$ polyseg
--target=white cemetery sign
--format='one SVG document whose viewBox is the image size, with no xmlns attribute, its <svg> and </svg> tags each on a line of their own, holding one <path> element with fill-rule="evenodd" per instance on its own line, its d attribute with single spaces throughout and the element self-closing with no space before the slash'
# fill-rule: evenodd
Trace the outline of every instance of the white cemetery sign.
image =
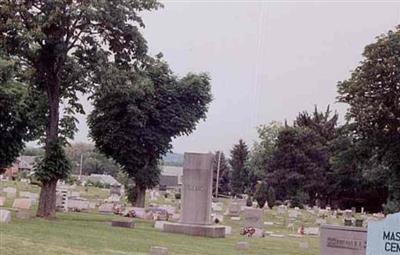
<svg viewBox="0 0 400 255">
<path fill-rule="evenodd" d="M 367 245 L 367 255 L 391 255 L 400 254 L 400 213 L 396 213 L 388 216 L 385 220 L 375 222 L 371 222 L 368 224 Z"/>
</svg>

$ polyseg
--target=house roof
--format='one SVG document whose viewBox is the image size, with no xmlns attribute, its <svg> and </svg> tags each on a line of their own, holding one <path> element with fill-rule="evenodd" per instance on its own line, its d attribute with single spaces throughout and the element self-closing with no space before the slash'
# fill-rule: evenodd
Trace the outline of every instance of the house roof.
<svg viewBox="0 0 400 255">
<path fill-rule="evenodd" d="M 183 167 L 173 166 L 163 166 L 165 165 L 161 166 L 161 175 L 166 176 L 182 176 L 183 174 Z"/>
<path fill-rule="evenodd" d="M 18 164 L 18 168 L 21 169 L 29 169 L 29 170 L 33 169 L 35 162 L 35 161 L 37 157 L 35 156 L 20 156 L 17 158 Z"/>
<path fill-rule="evenodd" d="M 115 178 L 110 175 L 98 174 L 91 174 L 87 179 L 93 182 L 100 182 L 105 184 L 114 185 L 120 185 L 120 184 Z"/>
</svg>

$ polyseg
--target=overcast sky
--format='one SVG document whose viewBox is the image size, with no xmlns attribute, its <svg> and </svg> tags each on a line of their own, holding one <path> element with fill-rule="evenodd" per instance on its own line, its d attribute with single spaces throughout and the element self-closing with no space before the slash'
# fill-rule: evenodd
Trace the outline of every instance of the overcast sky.
<svg viewBox="0 0 400 255">
<path fill-rule="evenodd" d="M 164 1 L 163 9 L 143 15 L 146 26 L 144 33 L 152 55 L 161 51 L 175 73 L 182 76 L 189 72 L 208 72 L 212 79 L 212 92 L 214 99 L 210 107 L 206 121 L 199 124 L 197 130 L 189 136 L 178 138 L 173 143 L 175 152 L 206 152 L 220 149 L 227 152 L 241 138 L 251 145 L 257 139 L 256 126 L 274 121 L 292 121 L 299 111 L 312 110 L 315 104 L 323 108 L 329 104 L 343 116 L 346 106 L 335 103 L 337 82 L 346 79 L 360 60 L 364 46 L 374 41 L 376 36 L 394 28 L 400 21 L 400 2 L 335 2 L 319 2 L 315 1 L 301 2 L 288 1 L 284 2 L 238 1 Z M 87 143 L 87 127 L 85 123 L 86 116 L 78 116 L 80 120 L 79 130 L 74 141 Z M 90 107 L 85 103 L 86 109 L 90 111 Z"/>
</svg>

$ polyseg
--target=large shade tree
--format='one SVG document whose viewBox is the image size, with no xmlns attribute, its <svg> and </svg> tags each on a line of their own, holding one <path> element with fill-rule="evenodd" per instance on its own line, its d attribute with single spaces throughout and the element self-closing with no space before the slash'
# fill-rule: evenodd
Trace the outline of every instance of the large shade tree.
<svg viewBox="0 0 400 255">
<path fill-rule="evenodd" d="M 178 136 L 190 134 L 195 128 L 197 123 L 206 117 L 208 106 L 212 99 L 211 94 L 210 80 L 207 74 L 188 74 L 180 79 L 174 75 L 165 61 L 159 55 L 155 58 L 148 57 L 141 68 L 133 70 L 119 70 L 115 68 L 109 68 L 102 77 L 104 80 L 93 96 L 94 108 L 88 119 L 90 134 L 100 152 L 114 159 L 135 183 L 132 199 L 135 206 L 144 207 L 145 189 L 154 187 L 158 183 L 160 171 L 158 165 L 163 156 L 172 148 L 171 143 L 172 139 Z"/>
<path fill-rule="evenodd" d="M 67 176 L 71 168 L 63 149 L 66 139 L 72 138 L 76 129 L 74 113 L 85 113 L 78 99 L 79 93 L 88 93 L 93 86 L 106 81 L 100 78 L 105 69 L 112 65 L 117 69 L 125 70 L 130 68 L 145 57 L 147 48 L 145 40 L 140 33 L 139 28 L 144 26 L 143 22 L 138 13 L 143 10 L 151 10 L 156 8 L 160 5 L 154 0 L 138 0 L 134 1 L 122 0 L 106 1 L 88 0 L 84 1 L 72 0 L 34 0 L 30 1 L 12 0 L 5 0 L 0 2 L 0 47 L 6 57 L 15 61 L 21 70 L 18 74 L 18 79 L 29 85 L 30 89 L 36 91 L 44 96 L 47 104 L 45 130 L 42 135 L 45 149 L 45 156 L 36 171 L 42 185 L 37 213 L 38 217 L 55 217 L 56 185 L 58 180 Z M 62 102 L 62 111 L 59 110 Z"/>
<path fill-rule="evenodd" d="M 15 76 L 18 71 L 16 63 L 14 61 L 0 57 L 0 170 L 10 166 L 24 148 L 24 142 L 35 138 L 41 126 L 40 118 L 36 118 L 40 108 L 40 103 L 44 101 L 39 99 L 30 91 L 26 85 L 18 81 Z"/>
<path fill-rule="evenodd" d="M 400 26 L 395 31 L 391 31 L 384 35 L 378 37 L 376 42 L 366 46 L 363 55 L 364 58 L 356 69 L 352 73 L 350 78 L 338 84 L 339 97 L 339 101 L 349 104 L 347 115 L 347 119 L 354 124 L 354 130 L 361 140 L 368 144 L 370 149 L 376 153 L 378 161 L 386 166 L 387 178 L 389 197 L 386 206 L 387 212 L 400 211 L 400 91 Z"/>
</svg>

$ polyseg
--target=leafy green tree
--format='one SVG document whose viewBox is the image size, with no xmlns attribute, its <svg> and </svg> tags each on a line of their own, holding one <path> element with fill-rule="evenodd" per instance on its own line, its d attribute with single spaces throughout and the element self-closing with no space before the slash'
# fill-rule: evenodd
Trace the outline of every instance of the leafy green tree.
<svg viewBox="0 0 400 255">
<path fill-rule="evenodd" d="M 254 198 L 257 202 L 259 207 L 262 208 L 263 208 L 268 199 L 268 187 L 266 183 L 264 182 L 259 182 L 256 186 L 256 191 L 254 195 Z"/>
<path fill-rule="evenodd" d="M 156 59 L 149 58 L 141 69 L 122 71 L 112 68 L 105 71 L 104 77 L 108 83 L 104 86 L 100 86 L 96 91 L 93 97 L 94 101 L 94 109 L 89 118 L 90 134 L 100 152 L 114 159 L 135 182 L 134 194 L 135 206 L 144 207 L 145 189 L 154 187 L 158 183 L 160 171 L 159 163 L 163 156 L 172 148 L 171 143 L 172 139 L 178 136 L 188 134 L 193 131 L 200 120 L 205 118 L 208 106 L 211 101 L 210 80 L 206 74 L 189 74 L 181 78 L 175 76 L 161 57 L 157 55 Z"/>
<path fill-rule="evenodd" d="M 22 72 L 18 72 L 18 79 L 27 84 L 31 90 L 35 91 L 46 98 L 45 124 L 46 128 L 42 135 L 42 140 L 45 145 L 45 155 L 42 162 L 36 170 L 37 175 L 42 185 L 39 201 L 37 216 L 42 217 L 55 217 L 55 206 L 56 184 L 59 179 L 66 178 L 72 166 L 68 162 L 63 148 L 67 139 L 72 138 L 76 130 L 74 113 L 84 113 L 78 98 L 78 93 L 88 93 L 93 86 L 102 83 L 103 87 L 109 83 L 101 76 L 113 67 L 119 70 L 129 70 L 135 65 L 140 65 L 140 60 L 145 58 L 147 49 L 146 42 L 140 33 L 139 27 L 145 27 L 139 15 L 140 11 L 155 9 L 160 6 L 155 0 L 129 1 L 123 0 L 105 1 L 89 0 L 85 1 L 69 0 L 57 0 L 53 1 L 43 0 L 27 1 L 5 0 L 0 2 L 0 47 L 4 52 L 5 56 L 14 59 Z M 60 112 L 60 103 L 63 103 L 63 112 Z"/>
<path fill-rule="evenodd" d="M 267 196 L 267 200 L 268 206 L 272 209 L 275 204 L 276 200 L 276 196 L 274 188 L 271 186 L 268 187 Z"/>
<path fill-rule="evenodd" d="M 352 73 L 350 78 L 338 84 L 339 101 L 350 105 L 349 106 L 346 117 L 351 122 L 355 124 L 354 132 L 369 145 L 370 150 L 374 150 L 377 156 L 377 160 L 386 166 L 389 197 L 386 206 L 387 212 L 394 212 L 400 210 L 400 114 L 399 106 L 400 90 L 400 26 L 394 31 L 390 31 L 386 34 L 378 37 L 376 42 L 366 46 L 363 55 L 364 58 L 356 69 Z"/>
<path fill-rule="evenodd" d="M 273 153 L 276 147 L 276 143 L 278 136 L 279 132 L 283 127 L 281 123 L 277 122 L 272 122 L 267 125 L 262 125 L 257 128 L 259 142 L 255 142 L 251 151 L 250 155 L 249 166 L 251 171 L 250 176 L 252 184 L 255 185 L 259 181 L 265 180 L 268 170 L 268 166 L 271 159 Z"/>
<path fill-rule="evenodd" d="M 214 165 L 213 174 L 213 194 L 215 194 L 216 185 L 217 179 L 217 171 L 218 165 L 219 155 L 221 152 L 220 162 L 219 181 L 218 190 L 218 194 L 222 194 L 226 195 L 230 193 L 231 189 L 230 184 L 230 170 L 228 161 L 225 157 L 224 153 L 218 150 L 215 154 L 213 167 Z"/>
<path fill-rule="evenodd" d="M 241 138 L 238 143 L 234 145 L 233 149 L 231 151 L 231 158 L 229 162 L 232 170 L 232 176 L 231 183 L 233 195 L 242 194 L 249 191 L 251 187 L 251 181 L 249 177 L 249 169 L 248 165 L 249 155 L 249 150 L 246 144 Z"/>
<path fill-rule="evenodd" d="M 347 124 L 337 129 L 338 136 L 331 143 L 332 153 L 330 159 L 331 170 L 328 174 L 328 184 L 326 189 L 330 199 L 328 202 L 335 207 L 346 209 L 355 206 L 360 207 L 364 207 L 367 211 L 372 212 L 381 211 L 382 207 L 387 198 L 387 188 L 386 181 L 387 179 L 385 167 L 376 160 L 376 154 L 363 140 L 359 140 L 353 131 L 353 127 Z"/>
<path fill-rule="evenodd" d="M 307 203 L 314 203 L 320 194 L 326 187 L 326 179 L 325 172 L 329 158 L 329 151 L 323 146 L 321 137 L 311 130 L 307 128 L 294 127 L 286 126 L 279 134 L 275 152 L 274 153 L 269 167 L 271 171 L 267 175 L 267 183 L 275 189 L 278 199 L 282 200 L 291 199 L 297 197 L 301 194 L 302 202 Z M 302 195 L 307 193 L 307 197 Z"/>
<path fill-rule="evenodd" d="M 35 114 L 29 112 L 32 110 L 38 108 L 40 104 L 40 100 L 34 101 L 35 97 L 30 92 L 26 85 L 16 80 L 16 72 L 18 72 L 16 63 L 8 59 L 0 57 L 0 170 L 9 166 L 13 163 L 23 149 L 25 141 L 31 140 L 35 138 L 40 127 L 34 127 L 36 126 L 40 126 L 40 119 L 35 119 Z"/>
</svg>

